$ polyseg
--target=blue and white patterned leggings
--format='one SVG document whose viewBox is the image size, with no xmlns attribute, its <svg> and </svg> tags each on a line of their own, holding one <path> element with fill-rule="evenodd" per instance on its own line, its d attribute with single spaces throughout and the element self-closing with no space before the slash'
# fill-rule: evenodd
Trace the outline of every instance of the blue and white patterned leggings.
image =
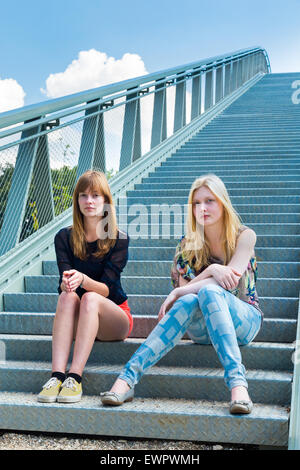
<svg viewBox="0 0 300 470">
<path fill-rule="evenodd" d="M 224 379 L 227 386 L 230 390 L 234 387 L 239 385 L 248 386 L 245 376 L 245 369 L 242 362 L 239 346 L 249 344 L 257 334 L 261 326 L 261 313 L 253 306 L 239 299 L 218 285 L 208 284 L 201 288 L 198 294 L 187 294 L 178 299 L 171 308 L 153 330 L 145 341 L 133 355 L 120 373 L 119 378 L 125 380 L 130 387 L 134 387 L 149 368 L 154 365 L 176 345 L 186 332 L 195 343 L 202 344 L 213 344 L 224 370 Z"/>
</svg>

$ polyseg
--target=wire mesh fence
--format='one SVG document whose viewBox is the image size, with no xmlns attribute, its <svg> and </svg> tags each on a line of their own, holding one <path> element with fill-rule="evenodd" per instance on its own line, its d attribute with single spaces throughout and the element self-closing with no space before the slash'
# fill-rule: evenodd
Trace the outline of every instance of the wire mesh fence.
<svg viewBox="0 0 300 470">
<path fill-rule="evenodd" d="M 135 160 L 145 156 L 150 151 L 201 114 L 206 111 L 205 106 L 208 91 L 211 95 L 210 107 L 216 102 L 216 89 L 218 81 L 218 97 L 223 97 L 225 90 L 229 91 L 232 87 L 225 83 L 225 63 L 219 68 L 218 79 L 216 75 L 217 67 L 208 69 L 199 67 L 192 73 L 185 70 L 179 74 L 171 74 L 144 86 L 138 85 L 134 88 L 127 88 L 117 94 L 86 102 L 63 112 L 59 115 L 37 115 L 32 121 L 18 122 L 16 127 L 2 129 L 0 135 L 0 256 L 35 233 L 62 214 L 72 206 L 72 197 L 77 178 L 86 170 L 90 168 L 104 171 L 109 179 L 117 175 L 120 170 L 131 165 Z M 243 81 L 240 73 L 240 84 L 265 67 L 262 61 L 245 62 L 248 72 L 243 69 Z M 239 70 L 231 65 L 230 74 L 231 85 L 236 77 L 231 75 Z"/>
</svg>

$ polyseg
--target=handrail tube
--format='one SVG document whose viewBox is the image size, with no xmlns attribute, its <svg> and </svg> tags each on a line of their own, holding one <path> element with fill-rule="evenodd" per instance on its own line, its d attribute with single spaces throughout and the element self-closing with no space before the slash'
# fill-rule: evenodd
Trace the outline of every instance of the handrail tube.
<svg viewBox="0 0 300 470">
<path fill-rule="evenodd" d="M 153 80 L 158 80 L 168 75 L 176 74 L 201 66 L 212 64 L 217 61 L 233 60 L 257 52 L 263 52 L 266 57 L 267 55 L 266 51 L 260 47 L 253 47 L 255 48 L 243 49 L 230 53 L 194 62 L 135 78 L 96 88 L 86 91 L 68 95 L 64 97 L 57 98 L 43 102 L 8 111 L 0 114 L 0 128 L 6 127 L 21 122 L 27 121 L 38 115 L 43 115 L 63 109 L 78 105 L 84 102 L 94 100 L 125 89 L 131 88 Z"/>
<path fill-rule="evenodd" d="M 47 117 L 42 117 L 34 122 L 31 121 L 21 125 L 16 128 L 10 129 L 0 132 L 0 139 L 29 129 L 36 126 L 38 124 L 46 124 L 50 121 L 82 112 L 99 105 L 105 104 L 110 99 L 116 100 L 123 97 L 137 93 L 142 92 L 146 85 L 142 86 L 138 86 L 117 95 L 111 96 L 105 98 L 93 100 L 93 102 L 88 102 L 83 105 L 68 110 L 62 111 Z M 181 81 L 186 81 L 192 78 L 198 77 L 205 72 L 210 71 L 213 67 L 213 66 L 206 69 L 200 69 L 197 73 L 192 73 L 190 78 L 187 72 L 183 72 L 174 77 L 177 79 L 181 78 Z M 79 118 L 72 120 L 60 125 L 59 127 L 64 127 L 80 121 L 86 119 L 84 115 Z M 158 85 L 166 83 L 167 87 L 171 77 L 166 77 L 168 78 L 161 79 L 151 85 L 156 87 Z M 0 147 L 0 150 L 4 150 L 25 140 L 22 139 Z M 110 110 L 124 105 L 125 101 L 109 107 Z M 89 118 L 98 114 L 104 113 L 105 109 L 100 109 L 100 110 L 88 116 Z M 159 92 L 158 88 L 147 92 L 147 96 Z M 52 129 L 50 129 L 34 136 L 35 137 L 52 131 Z M 139 95 L 127 101 L 126 103 L 139 99 Z M 177 84 L 173 82 L 171 85 L 175 86 Z M 238 61 L 233 60 L 232 63 L 236 63 Z M 220 68 L 220 63 L 219 65 L 214 68 Z M 226 65 L 230 64 L 232 62 L 227 62 Z M 1 113 L 0 115 L 0 122 L 1 120 Z"/>
<path fill-rule="evenodd" d="M 104 112 L 121 106 L 125 107 L 119 165 L 119 170 L 131 167 L 134 161 L 142 157 L 141 124 L 141 97 L 164 92 L 164 100 L 155 100 L 156 108 L 153 107 L 152 124 L 151 149 L 166 139 L 167 133 L 166 109 L 161 109 L 166 103 L 166 90 L 169 85 L 176 87 L 174 113 L 173 134 L 186 126 L 186 80 L 192 80 L 191 109 L 191 120 L 202 113 L 202 98 L 199 94 L 202 83 L 205 88 L 203 101 L 205 113 L 223 97 L 224 79 L 226 88 L 231 93 L 252 77 L 266 72 L 266 63 L 263 49 L 256 48 L 238 51 L 234 54 L 195 62 L 186 66 L 181 66 L 162 72 L 113 84 L 73 95 L 84 99 L 84 104 L 77 106 L 73 98 L 71 107 L 54 111 L 48 116 L 39 114 L 12 129 L 5 129 L 0 135 L 7 137 L 22 131 L 21 140 L 17 134 L 14 142 L 9 142 L 0 148 L 1 151 L 20 145 L 19 150 L 34 139 L 40 150 L 35 153 L 29 150 L 28 159 L 21 159 L 22 155 L 18 150 L 16 164 L 26 165 L 26 193 L 22 199 L 22 205 L 19 201 L 18 186 L 11 184 L 4 209 L 2 227 L 0 234 L 1 253 L 7 251 L 34 230 L 39 230 L 44 224 L 45 216 L 41 217 L 40 208 L 45 208 L 44 192 L 37 189 L 30 181 L 39 182 L 40 154 L 47 157 L 48 178 L 53 187 L 52 204 L 55 200 L 55 211 L 65 210 L 69 203 L 68 184 L 64 185 L 63 174 L 52 173 L 52 177 L 59 178 L 59 183 L 51 182 L 49 145 L 56 144 L 46 138 L 48 134 L 73 125 L 78 122 L 83 122 L 83 126 L 77 136 L 81 139 L 76 172 L 75 180 L 88 168 L 100 168 L 105 172 L 106 164 L 106 133 L 103 116 Z M 17 220 L 14 216 L 18 205 L 22 209 Z M 11 177 L 7 172 L 4 178 L 11 178 L 14 182 L 15 170 Z M 45 106 L 50 103 L 63 102 L 59 99 L 46 102 Z M 67 115 L 71 117 L 61 124 L 60 120 Z M 38 104 L 28 108 L 41 109 Z M 16 114 L 27 109 L 11 111 Z M 5 112 L 0 119 L 4 123 Z M 98 96 L 90 95 L 97 91 Z M 68 95 L 63 101 L 70 100 Z M 157 80 L 153 82 L 153 78 L 158 76 Z M 60 158 L 59 163 L 66 161 Z M 28 132 L 33 128 L 35 132 Z M 247 70 L 249 74 L 242 73 Z"/>
<path fill-rule="evenodd" d="M 67 112 L 60 112 L 56 114 L 28 122 L 16 128 L 0 132 L 0 139 L 18 133 L 22 132 L 38 125 L 45 124 L 56 119 L 60 119 L 66 116 L 79 113 L 106 103 L 108 99 L 102 99 L 100 100 L 96 100 L 91 103 L 87 103 L 83 105 L 75 110 L 73 109 Z M 21 143 L 55 131 L 58 128 L 56 127 L 42 131 L 30 137 L 17 140 L 0 147 L 0 151 L 4 150 Z M 88 119 L 103 113 L 107 110 L 103 108 L 98 111 L 92 113 L 87 116 L 83 115 L 78 118 L 59 124 L 59 128 L 63 128 L 80 121 Z M 140 96 L 136 96 L 125 101 L 115 104 L 109 108 L 111 110 L 123 106 L 129 102 L 138 100 Z M 115 96 L 114 100 L 118 99 L 124 96 L 132 95 L 135 89 L 133 89 Z M 148 92 L 146 96 L 158 93 L 162 89 L 155 89 Z M 192 77 L 195 78 L 199 76 L 204 72 L 202 72 Z M 162 82 L 158 82 L 157 84 L 164 83 L 169 79 L 167 79 Z M 186 79 L 182 79 L 182 82 L 191 78 L 187 77 Z M 176 86 L 175 82 L 173 86 Z M 140 90 L 144 88 L 143 86 Z"/>
<path fill-rule="evenodd" d="M 146 86 L 138 86 L 138 87 L 127 90 L 122 93 L 104 98 L 95 100 L 94 99 L 92 103 L 88 102 L 81 106 L 75 107 L 65 111 L 61 111 L 53 115 L 41 118 L 37 121 L 33 122 L 35 127 L 37 123 L 40 124 L 46 124 L 50 121 L 64 117 L 81 112 L 93 107 L 100 105 L 105 104 L 111 99 L 116 100 L 120 98 L 125 97 L 134 93 L 142 93 Z M 0 132 L 0 139 L 23 131 L 33 127 L 30 121 L 16 128 L 10 129 Z M 168 82 L 170 81 L 170 77 L 164 79 L 158 80 L 157 83 L 154 83 L 149 86 L 154 86 L 166 83 L 167 86 L 169 86 Z M 182 81 L 186 81 L 192 78 L 186 75 L 188 74 L 184 72 L 173 78 L 179 79 L 182 75 Z M 121 106 L 125 104 L 125 102 L 121 102 L 116 105 L 110 106 L 109 110 Z M 143 96 L 150 95 L 159 91 L 155 89 L 146 93 L 148 94 L 143 94 Z M 201 70 L 198 74 L 192 77 L 200 76 L 203 71 Z M 130 100 L 136 100 L 140 98 L 137 96 Z M 105 109 L 98 111 L 100 113 L 106 110 Z M 171 85 L 175 86 L 177 84 L 173 82 Z M 4 149 L 6 147 L 0 147 L 0 150 Z M 83 115 L 80 119 L 84 119 Z M 72 122 L 69 120 L 68 124 Z M 77 123 L 77 120 L 73 121 Z M 129 101 L 126 100 L 127 104 Z M 1 113 L 0 116 L 1 119 Z"/>
</svg>

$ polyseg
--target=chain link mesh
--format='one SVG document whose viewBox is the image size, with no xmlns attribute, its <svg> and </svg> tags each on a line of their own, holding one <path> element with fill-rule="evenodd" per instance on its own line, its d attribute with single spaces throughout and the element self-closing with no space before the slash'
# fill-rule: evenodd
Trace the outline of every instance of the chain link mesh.
<svg viewBox="0 0 300 470">
<path fill-rule="evenodd" d="M 137 97 L 138 103 L 134 131 L 136 136 L 126 135 L 131 126 L 125 126 L 125 108 L 128 103 L 125 97 L 116 98 L 99 113 L 99 105 L 85 112 L 81 110 L 70 115 L 40 127 L 38 136 L 29 136 L 24 144 L 24 134 L 13 134 L 0 140 L 0 234 L 4 226 L 6 236 L 1 239 L 2 245 L 7 243 L 11 232 L 18 224 L 18 237 L 16 244 L 20 243 L 72 206 L 72 196 L 77 178 L 82 171 L 91 167 L 105 171 L 109 179 L 119 172 L 123 140 L 134 142 L 134 150 L 130 161 L 141 157 L 151 150 L 151 140 L 153 127 L 155 94 L 158 90 L 153 85 L 139 93 Z M 176 80 L 172 79 L 165 85 L 166 114 L 165 131 L 159 141 L 155 140 L 155 145 L 165 138 L 172 136 L 174 129 L 176 86 Z M 192 85 L 193 76 L 187 74 L 184 99 L 186 124 L 191 123 Z M 8 206 L 15 207 L 11 200 L 18 201 L 22 223 L 13 216 L 5 213 Z M 13 185 L 17 160 L 24 165 L 24 179 Z M 203 111 L 205 74 L 201 72 L 200 82 L 201 86 L 199 103 L 200 107 L 200 115 Z M 85 126 L 95 127 L 96 131 L 85 132 Z M 95 155 L 91 161 L 91 150 L 92 148 Z M 5 246 L 1 246 L 1 253 L 5 252 Z M 215 85 L 215 70 L 212 81 Z M 23 169 L 18 173 L 19 181 Z"/>
</svg>

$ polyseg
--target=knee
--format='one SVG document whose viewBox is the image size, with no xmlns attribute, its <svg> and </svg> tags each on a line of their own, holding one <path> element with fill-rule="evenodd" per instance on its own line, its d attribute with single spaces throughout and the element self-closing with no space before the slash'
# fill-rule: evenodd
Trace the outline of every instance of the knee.
<svg viewBox="0 0 300 470">
<path fill-rule="evenodd" d="M 62 292 L 59 296 L 59 298 L 57 304 L 55 316 L 58 317 L 62 315 L 63 316 L 69 315 L 74 316 L 78 310 L 80 302 L 80 300 L 78 296 L 75 292 Z"/>
<path fill-rule="evenodd" d="M 189 293 L 179 298 L 176 303 L 178 303 L 178 305 L 186 307 L 190 309 L 198 308 L 199 307 L 198 302 L 198 298 L 196 294 Z"/>
<path fill-rule="evenodd" d="M 65 305 L 63 306 L 70 305 L 77 305 L 75 304 L 79 303 L 79 298 L 76 292 L 67 292 L 63 291 L 59 296 L 59 300 L 58 301 L 59 303 Z"/>
<path fill-rule="evenodd" d="M 224 290 L 220 285 L 217 285 L 213 283 L 209 283 L 200 288 L 198 295 L 199 302 L 202 302 L 207 296 L 211 296 L 215 294 L 221 294 L 225 291 Z"/>
<path fill-rule="evenodd" d="M 95 309 L 98 310 L 100 305 L 101 305 L 102 296 L 94 292 L 85 292 L 82 297 L 80 304 L 81 310 L 90 311 L 91 309 Z"/>
</svg>

